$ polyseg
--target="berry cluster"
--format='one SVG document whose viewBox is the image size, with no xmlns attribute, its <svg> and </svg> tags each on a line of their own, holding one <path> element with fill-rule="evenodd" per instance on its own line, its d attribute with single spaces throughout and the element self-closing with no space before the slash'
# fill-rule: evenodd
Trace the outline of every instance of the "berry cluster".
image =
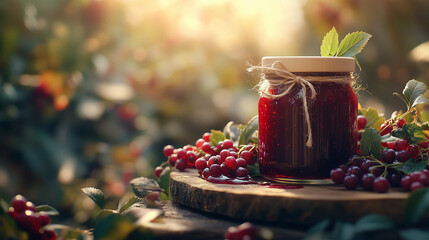
<svg viewBox="0 0 429 240">
<path fill-rule="evenodd" d="M 333 181 L 338 184 L 343 184 L 345 188 L 351 190 L 355 189 L 360 185 L 366 190 L 382 193 L 387 192 L 391 186 L 396 187 L 401 187 L 406 191 L 412 191 L 429 185 L 429 171 L 427 166 L 422 171 L 418 171 L 407 174 L 400 169 L 405 163 L 410 160 L 417 162 L 427 161 L 429 151 L 429 141 L 411 144 L 405 139 L 395 137 L 393 141 L 381 142 L 381 156 L 379 160 L 372 156 L 353 155 L 346 164 L 342 165 L 337 168 L 331 170 L 330 174 Z M 390 120 L 382 124 L 379 134 L 383 136 L 399 130 L 407 123 L 402 119 L 394 121 Z M 358 115 L 358 130 L 362 131 L 366 126 L 368 122 L 365 116 Z"/>
<path fill-rule="evenodd" d="M 257 235 L 257 230 L 251 223 L 247 222 L 235 227 L 229 227 L 225 234 L 224 238 L 227 240 L 252 240 L 256 239 Z"/>
<path fill-rule="evenodd" d="M 48 215 L 37 213 L 35 205 L 20 195 L 16 195 L 11 201 L 10 206 L 8 213 L 15 221 L 19 227 L 29 233 L 30 239 L 41 240 L 54 240 L 57 238 L 55 231 L 45 230 L 42 228 L 50 223 L 50 218 Z"/>
<path fill-rule="evenodd" d="M 183 171 L 187 168 L 195 167 L 199 172 L 200 176 L 203 176 L 207 181 L 209 177 L 216 178 L 223 177 L 234 178 L 241 178 L 239 179 L 249 178 L 249 173 L 247 169 L 247 165 L 254 165 L 257 161 L 257 154 L 255 146 L 251 145 L 242 146 L 239 150 L 231 139 L 227 139 L 220 141 L 214 146 L 210 141 L 211 133 L 205 133 L 202 137 L 196 141 L 195 146 L 188 145 L 177 149 L 170 145 L 164 147 L 163 153 L 168 159 L 169 165 L 177 168 L 178 170 Z M 159 177 L 163 170 L 164 169 L 160 166 L 155 169 L 155 176 Z"/>
</svg>

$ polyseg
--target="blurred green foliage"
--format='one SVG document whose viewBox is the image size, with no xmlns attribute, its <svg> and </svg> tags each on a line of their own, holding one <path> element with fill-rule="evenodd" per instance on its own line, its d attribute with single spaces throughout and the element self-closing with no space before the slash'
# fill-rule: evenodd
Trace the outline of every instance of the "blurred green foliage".
<svg viewBox="0 0 429 240">
<path fill-rule="evenodd" d="M 429 76 L 428 61 L 409 58 L 409 52 L 419 44 L 429 40 L 429 2 L 420 0 L 403 1 L 338 0 L 278 1 L 196 1 L 90 0 L 1 0 L 0 5 L 0 192 L 6 198 L 21 192 L 36 203 L 46 203 L 55 206 L 66 217 L 72 217 L 74 222 L 81 224 L 91 220 L 93 207 L 78 190 L 82 187 L 89 186 L 101 188 L 106 195 L 120 198 L 132 177 L 153 175 L 152 167 L 164 161 L 161 148 L 167 144 L 181 146 L 193 142 L 207 130 L 220 129 L 229 121 L 244 123 L 257 113 L 257 92 L 252 90 L 259 77 L 246 74 L 246 61 L 257 65 L 263 55 L 318 55 L 322 36 L 334 25 L 340 34 L 360 30 L 374 35 L 364 52 L 358 57 L 363 69 L 359 78 L 372 94 L 361 93 L 360 100 L 364 107 L 373 106 L 382 112 L 388 113 L 404 105 L 390 94 L 398 92 L 409 79 L 414 78 L 427 83 Z"/>
</svg>

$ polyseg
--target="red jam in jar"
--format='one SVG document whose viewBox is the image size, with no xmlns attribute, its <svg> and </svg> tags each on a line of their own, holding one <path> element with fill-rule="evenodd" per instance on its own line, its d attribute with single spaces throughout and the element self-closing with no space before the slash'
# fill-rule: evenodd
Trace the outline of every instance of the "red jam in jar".
<svg viewBox="0 0 429 240">
<path fill-rule="evenodd" d="M 304 112 L 303 90 L 302 84 L 295 84 L 286 95 L 279 97 L 271 97 L 284 91 L 290 86 L 289 82 L 283 86 L 273 84 L 269 81 L 274 79 L 281 80 L 278 75 L 273 76 L 264 71 L 265 75 L 266 87 L 265 91 L 271 96 L 261 94 L 258 107 L 259 117 L 259 165 L 261 175 L 267 179 L 280 182 L 318 184 L 328 183 L 330 170 L 346 162 L 349 157 L 356 151 L 357 139 L 357 118 L 358 104 L 356 95 L 350 84 L 352 80 L 350 73 L 354 71 L 355 63 L 353 58 L 331 57 L 264 57 L 262 62 L 264 67 L 278 68 L 278 63 L 286 70 L 303 79 L 312 79 L 317 81 L 309 81 L 315 89 L 315 97 L 311 99 L 311 91 L 307 85 L 306 89 L 309 123 Z M 312 140 L 312 147 L 306 145 L 309 135 L 308 126 L 311 126 Z M 340 83 L 329 79 L 341 79 L 345 81 Z"/>
</svg>

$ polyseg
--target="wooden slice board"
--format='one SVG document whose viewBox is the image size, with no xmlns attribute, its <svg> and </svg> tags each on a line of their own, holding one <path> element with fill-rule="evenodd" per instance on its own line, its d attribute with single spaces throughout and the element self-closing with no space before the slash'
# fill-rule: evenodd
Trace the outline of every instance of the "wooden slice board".
<svg viewBox="0 0 429 240">
<path fill-rule="evenodd" d="M 210 183 L 199 177 L 196 169 L 188 169 L 184 172 L 175 171 L 171 173 L 170 188 L 174 203 L 186 206 L 205 212 L 224 215 L 234 218 L 253 221 L 312 224 L 316 223 L 327 218 L 354 221 L 367 214 L 381 214 L 389 217 L 398 222 L 403 222 L 403 208 L 408 194 L 398 189 L 390 189 L 389 193 L 383 194 L 358 190 L 350 191 L 341 186 L 334 185 L 312 186 L 305 186 L 299 189 L 279 189 L 255 184 L 245 185 L 234 185 Z"/>
</svg>

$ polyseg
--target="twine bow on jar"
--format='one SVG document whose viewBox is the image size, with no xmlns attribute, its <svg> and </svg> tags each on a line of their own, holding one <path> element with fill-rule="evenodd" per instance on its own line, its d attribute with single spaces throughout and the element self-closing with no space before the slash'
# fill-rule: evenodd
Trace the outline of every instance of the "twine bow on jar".
<svg viewBox="0 0 429 240">
<path fill-rule="evenodd" d="M 271 67 L 261 66 L 250 66 L 247 70 L 249 73 L 258 70 L 262 71 L 262 78 L 259 84 L 259 91 L 260 95 L 274 99 L 282 97 L 290 93 L 292 89 L 296 86 L 300 87 L 302 90 L 303 111 L 306 119 L 308 139 L 306 143 L 306 147 L 312 147 L 313 143 L 309 109 L 309 100 L 312 100 L 316 98 L 317 92 L 312 83 L 317 82 L 349 84 L 355 81 L 351 74 L 346 76 L 342 75 L 338 76 L 307 76 L 304 78 L 286 70 L 282 63 L 278 61 L 272 63 Z M 270 88 L 280 90 L 281 93 L 275 94 L 268 92 Z M 307 91 L 311 91 L 307 97 Z"/>
</svg>

